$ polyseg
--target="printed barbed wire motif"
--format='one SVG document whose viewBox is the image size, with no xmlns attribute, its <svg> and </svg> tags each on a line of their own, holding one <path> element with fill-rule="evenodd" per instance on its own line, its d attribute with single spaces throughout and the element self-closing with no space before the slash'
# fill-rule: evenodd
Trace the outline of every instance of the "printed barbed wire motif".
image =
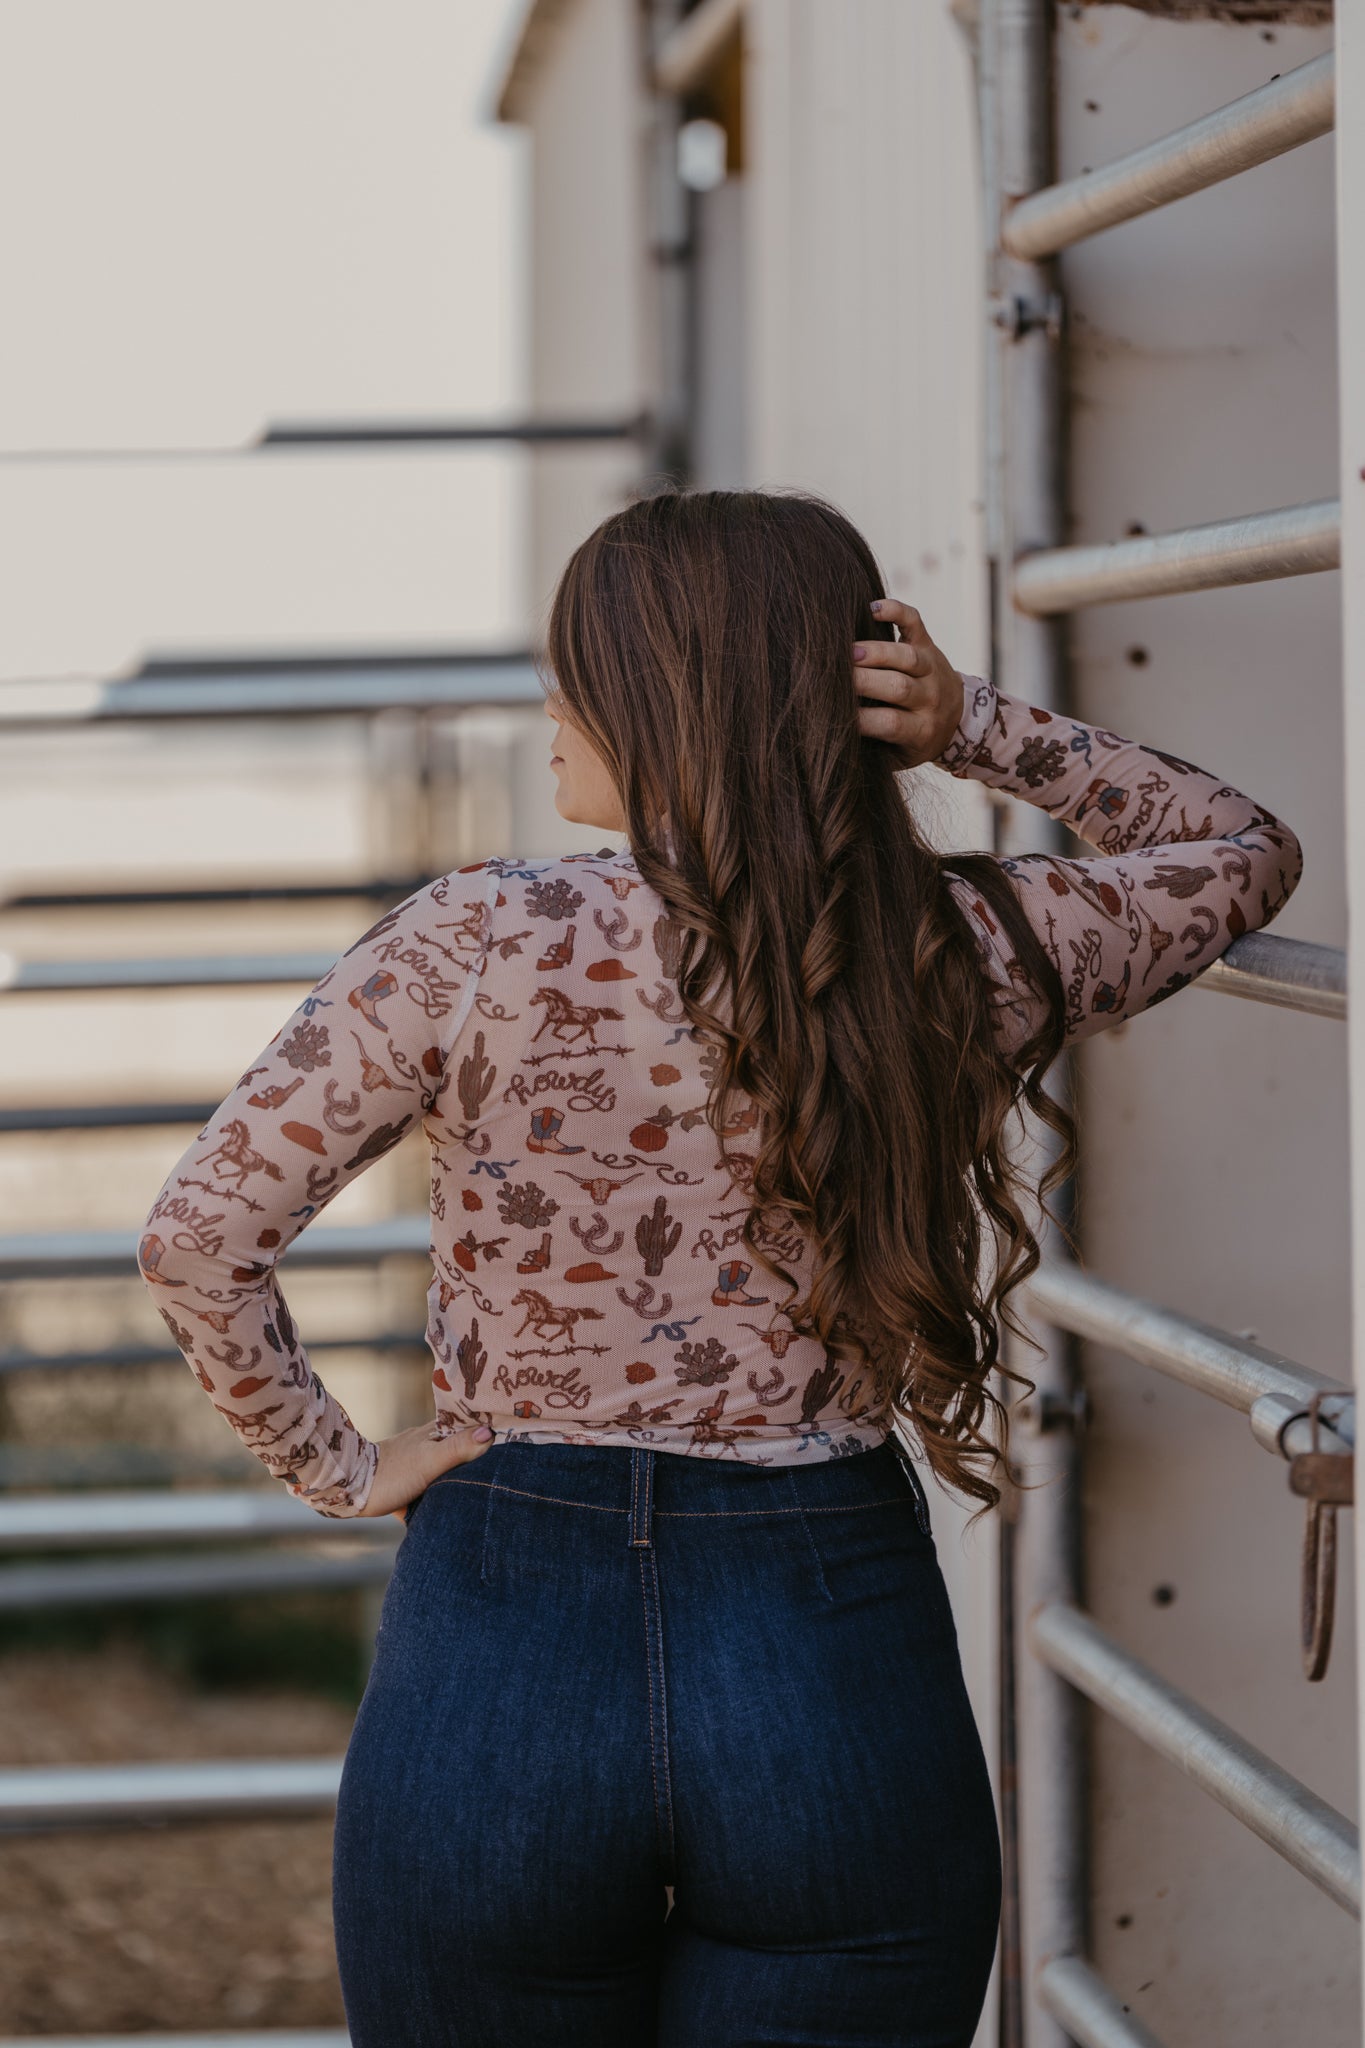
<svg viewBox="0 0 1365 2048">
<path fill-rule="evenodd" d="M 314 1371 L 278 1286 L 277 1267 L 294 1239 L 354 1179 L 420 1126 L 429 1144 L 431 1255 L 427 1334 L 435 1415 L 452 1427 L 486 1419 L 503 1440 L 642 1444 L 687 1454 L 775 1465 L 855 1454 L 882 1442 L 891 1419 L 874 1380 L 792 1325 L 782 1288 L 742 1243 L 760 1131 L 758 1105 L 740 1096 L 719 1132 L 707 1113 L 721 1055 L 689 1022 L 677 989 L 686 932 L 640 875 L 628 849 L 542 860 L 492 858 L 440 877 L 372 924 L 297 1007 L 170 1171 L 143 1224 L 138 1263 L 152 1297 L 207 1396 L 266 1467 L 323 1516 L 353 1516 L 366 1503 L 377 1451 Z M 1247 797 L 1178 757 L 1011 699 L 968 677 L 963 719 L 939 766 L 1020 795 L 1068 823 L 1097 856 L 1024 855 L 1001 862 L 1060 976 L 1070 1039 L 1120 1022 L 1181 989 L 1243 932 L 1268 923 L 1297 884 L 1302 855 L 1292 831 Z M 1007 1055 L 1026 1042 L 1038 1019 L 1020 962 L 972 883 L 947 875 L 995 988 L 994 1022 Z M 805 1284 L 809 1247 L 793 1216 L 775 1207 L 755 1219 L 755 1241 Z"/>
</svg>

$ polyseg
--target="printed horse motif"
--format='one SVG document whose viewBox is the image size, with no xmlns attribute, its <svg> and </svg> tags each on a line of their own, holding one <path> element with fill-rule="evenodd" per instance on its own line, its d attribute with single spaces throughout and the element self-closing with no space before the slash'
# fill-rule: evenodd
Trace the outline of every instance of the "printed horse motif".
<svg viewBox="0 0 1365 2048">
<path fill-rule="evenodd" d="M 615 1008 L 600 1006 L 576 1005 L 564 991 L 551 987 L 537 988 L 531 999 L 531 1005 L 545 1007 L 546 1016 L 531 1039 L 533 1044 L 548 1027 L 552 1037 L 562 1043 L 571 1044 L 592 1036 L 598 1023 L 604 1021 L 623 1021 L 624 1013 Z"/>
</svg>

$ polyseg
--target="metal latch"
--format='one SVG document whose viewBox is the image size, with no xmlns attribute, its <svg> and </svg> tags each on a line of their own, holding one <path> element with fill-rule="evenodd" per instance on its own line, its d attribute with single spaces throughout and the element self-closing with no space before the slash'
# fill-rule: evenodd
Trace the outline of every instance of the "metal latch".
<svg viewBox="0 0 1365 2048">
<path fill-rule="evenodd" d="M 1313 1448 L 1290 1458 L 1290 1490 L 1308 1502 L 1302 1559 L 1301 1600 L 1301 1636 L 1305 1677 L 1311 1681 L 1321 1680 L 1328 1666 L 1333 1631 L 1336 1581 L 1337 1508 L 1354 1505 L 1354 1458 L 1318 1449 L 1322 1390 L 1313 1395 L 1308 1410 Z"/>
</svg>

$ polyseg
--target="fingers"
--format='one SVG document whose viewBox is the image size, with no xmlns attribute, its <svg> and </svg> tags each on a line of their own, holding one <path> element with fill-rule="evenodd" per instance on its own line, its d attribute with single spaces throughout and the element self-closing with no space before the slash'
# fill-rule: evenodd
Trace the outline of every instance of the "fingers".
<svg viewBox="0 0 1365 2048">
<path fill-rule="evenodd" d="M 430 1434 L 439 1448 L 440 1470 L 471 1461 L 482 1455 L 492 1442 L 495 1433 L 488 1423 L 470 1424 L 452 1435 L 444 1435 L 440 1424 L 431 1426 Z"/>
<path fill-rule="evenodd" d="M 907 685 L 931 677 L 933 672 L 932 658 L 908 643 L 885 643 L 872 642 L 855 644 L 853 655 L 856 687 L 861 691 L 879 689 L 884 694 L 888 686 L 903 691 Z"/>
<path fill-rule="evenodd" d="M 855 687 L 859 698 L 892 705 L 902 710 L 912 710 L 931 707 L 936 694 L 932 673 L 926 670 L 922 675 L 900 668 L 873 666 L 855 662 Z"/>
<path fill-rule="evenodd" d="M 860 735 L 888 742 L 905 758 L 903 765 L 913 765 L 932 756 L 933 721 L 926 715 L 921 717 L 887 705 L 864 705 L 858 710 L 858 728 Z"/>
<path fill-rule="evenodd" d="M 905 640 L 915 643 L 926 644 L 929 638 L 917 608 L 892 598 L 882 598 L 873 602 L 870 608 L 879 621 L 897 626 Z"/>
</svg>

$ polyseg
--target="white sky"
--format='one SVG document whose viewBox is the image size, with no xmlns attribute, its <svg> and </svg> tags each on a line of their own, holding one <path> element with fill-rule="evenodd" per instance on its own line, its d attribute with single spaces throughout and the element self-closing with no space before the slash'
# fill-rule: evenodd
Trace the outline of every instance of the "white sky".
<svg viewBox="0 0 1365 2048">
<path fill-rule="evenodd" d="M 491 72 L 516 0 L 0 0 L 0 245 L 5 311 L 0 333 L 0 449 L 204 446 L 245 439 L 271 418 L 431 413 L 478 417 L 519 410 L 522 388 L 522 135 L 487 122 Z M 0 463 L 1 677 L 110 673 L 152 651 L 313 645 L 471 643 L 521 638 L 520 467 L 516 454 L 433 452 L 132 463 Z"/>
</svg>

